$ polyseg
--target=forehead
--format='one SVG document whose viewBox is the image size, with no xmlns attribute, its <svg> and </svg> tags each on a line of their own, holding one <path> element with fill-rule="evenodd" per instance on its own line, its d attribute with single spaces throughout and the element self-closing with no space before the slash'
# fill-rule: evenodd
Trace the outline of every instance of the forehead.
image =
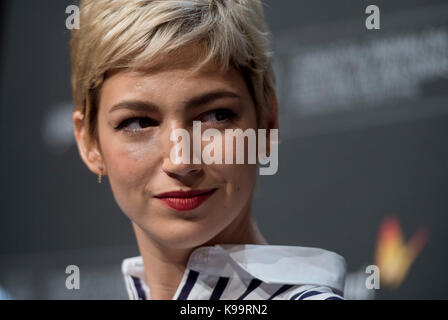
<svg viewBox="0 0 448 320">
<path fill-rule="evenodd" d="M 187 47 L 182 49 L 160 57 L 152 62 L 149 66 L 140 68 L 135 70 L 127 70 L 115 72 L 107 77 L 101 90 L 101 104 L 108 105 L 121 99 L 136 99 L 134 98 L 157 100 L 165 102 L 175 102 L 186 99 L 191 96 L 197 95 L 214 90 L 226 90 L 231 91 L 239 95 L 243 98 L 250 99 L 250 94 L 242 73 L 231 67 L 224 72 L 220 70 L 220 66 L 212 60 L 197 71 L 198 64 L 202 56 L 196 47 Z"/>
</svg>

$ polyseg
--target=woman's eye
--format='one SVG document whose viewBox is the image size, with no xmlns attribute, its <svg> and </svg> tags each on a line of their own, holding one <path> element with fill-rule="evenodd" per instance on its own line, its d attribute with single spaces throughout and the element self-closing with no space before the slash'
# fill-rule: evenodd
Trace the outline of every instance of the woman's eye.
<svg viewBox="0 0 448 320">
<path fill-rule="evenodd" d="M 220 122 L 228 120 L 232 120 L 236 115 L 234 112 L 228 109 L 217 109 L 206 113 L 200 117 L 200 120 L 204 122 Z"/>
<path fill-rule="evenodd" d="M 157 121 L 147 117 L 133 117 L 135 118 L 130 118 L 123 121 L 114 129 L 118 130 L 122 130 L 123 129 L 131 131 L 138 131 L 148 127 L 154 126 L 158 125 Z"/>
</svg>

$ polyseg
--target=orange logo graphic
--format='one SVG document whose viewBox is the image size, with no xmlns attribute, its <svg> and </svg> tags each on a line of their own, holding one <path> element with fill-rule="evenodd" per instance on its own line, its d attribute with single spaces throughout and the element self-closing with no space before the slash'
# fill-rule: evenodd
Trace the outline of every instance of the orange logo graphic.
<svg viewBox="0 0 448 320">
<path fill-rule="evenodd" d="M 402 283 L 408 272 L 411 265 L 425 245 L 427 241 L 427 228 L 422 228 L 415 232 L 408 242 L 405 243 L 402 231 L 398 220 L 394 215 L 383 219 L 379 231 L 375 256 L 376 264 L 380 270 L 380 275 L 381 283 L 392 288 L 397 288 Z"/>
</svg>

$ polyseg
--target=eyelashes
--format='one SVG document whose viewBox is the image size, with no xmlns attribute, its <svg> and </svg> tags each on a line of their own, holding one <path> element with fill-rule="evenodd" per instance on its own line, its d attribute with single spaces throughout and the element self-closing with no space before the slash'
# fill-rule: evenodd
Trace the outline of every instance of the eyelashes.
<svg viewBox="0 0 448 320">
<path fill-rule="evenodd" d="M 145 129 L 145 128 L 158 125 L 158 122 L 148 117 L 132 117 L 122 121 L 119 125 L 115 127 L 116 132 L 117 131 L 125 129 L 131 131 L 137 131 Z"/>
<path fill-rule="evenodd" d="M 122 130 L 132 132 L 138 132 L 148 128 L 157 126 L 160 124 L 158 121 L 148 117 L 131 117 L 122 121 L 114 128 L 117 132 Z M 207 111 L 195 119 L 200 121 L 215 124 L 223 124 L 232 121 L 237 117 L 236 113 L 229 109 L 223 108 Z"/>
<path fill-rule="evenodd" d="M 205 113 L 199 117 L 199 120 L 203 122 L 222 122 L 234 120 L 236 117 L 236 113 L 229 109 L 222 108 L 220 109 L 216 109 Z"/>
</svg>

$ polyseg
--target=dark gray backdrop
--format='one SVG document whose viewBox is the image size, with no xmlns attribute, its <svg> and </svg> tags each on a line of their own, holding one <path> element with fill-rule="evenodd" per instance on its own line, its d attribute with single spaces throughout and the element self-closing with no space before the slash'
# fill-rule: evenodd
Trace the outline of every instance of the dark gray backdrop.
<svg viewBox="0 0 448 320">
<path fill-rule="evenodd" d="M 352 279 L 367 265 L 373 264 L 376 239 L 382 218 L 394 214 L 399 218 L 406 240 L 421 226 L 428 226 L 430 240 L 412 266 L 405 281 L 398 289 L 383 288 L 374 292 L 352 293 L 353 298 L 448 298 L 445 272 L 448 268 L 447 242 L 448 184 L 448 112 L 447 66 L 436 54 L 448 56 L 446 36 L 448 17 L 447 1 L 331 1 L 264 1 L 267 19 L 273 33 L 280 104 L 280 166 L 278 175 L 260 177 L 253 211 L 263 233 L 271 244 L 314 246 L 336 251 L 346 258 Z M 1 21 L 0 100 L 1 191 L 0 240 L 0 283 L 14 298 L 126 298 L 119 268 L 122 258 L 138 254 L 131 225 L 114 202 L 108 183 L 97 185 L 96 179 L 81 162 L 70 134 L 70 113 L 71 104 L 69 45 L 70 32 L 65 27 L 65 9 L 73 0 L 4 1 L 0 2 Z M 391 49 L 391 63 L 407 70 L 431 60 L 437 66 L 424 74 L 419 68 L 412 76 L 416 79 L 410 89 L 402 84 L 411 81 L 405 71 L 394 82 L 398 89 L 382 91 L 372 96 L 358 88 L 353 88 L 354 95 L 323 89 L 314 100 L 300 95 L 300 87 L 307 78 L 325 83 L 327 76 L 345 83 L 362 78 L 365 73 L 337 73 L 337 60 L 347 55 L 342 50 L 351 44 L 355 45 L 354 56 L 362 62 L 347 62 L 355 69 L 366 63 L 364 49 L 370 44 L 384 44 L 381 39 L 401 40 L 406 36 L 402 46 L 416 47 L 415 43 L 425 43 L 421 53 L 432 57 L 407 64 L 399 55 L 408 52 L 410 59 L 417 59 L 413 50 Z M 82 289 L 76 292 L 65 290 L 65 265 L 79 264 L 82 274 Z M 365 6 L 376 3 L 381 9 L 381 30 L 369 31 L 364 27 Z M 300 65 L 300 61 L 317 61 L 316 69 L 323 65 L 310 52 L 328 54 L 327 62 L 336 69 L 318 78 L 310 64 Z M 441 41 L 423 42 L 432 35 L 431 30 L 440 30 Z M 366 62 L 388 63 L 369 56 Z M 370 66 L 368 72 L 375 73 L 378 67 Z"/>
</svg>

